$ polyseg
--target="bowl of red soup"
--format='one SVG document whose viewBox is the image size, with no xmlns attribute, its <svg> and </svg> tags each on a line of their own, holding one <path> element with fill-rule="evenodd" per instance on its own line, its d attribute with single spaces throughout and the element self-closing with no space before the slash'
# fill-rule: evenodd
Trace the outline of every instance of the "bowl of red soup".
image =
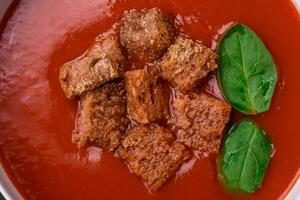
<svg viewBox="0 0 300 200">
<path fill-rule="evenodd" d="M 275 1 L 244 0 L 235 2 L 226 0 L 212 1 L 208 0 L 194 1 L 163 1 L 129 0 L 119 1 L 73 0 L 35 1 L 31 0 L 7 1 L 1 2 L 0 76 L 0 190 L 5 199 L 143 199 L 148 200 L 163 199 L 278 199 L 295 200 L 300 198 L 299 172 L 300 162 L 299 134 L 297 134 L 300 116 L 298 75 L 300 71 L 300 17 L 297 2 L 289 0 Z"/>
</svg>

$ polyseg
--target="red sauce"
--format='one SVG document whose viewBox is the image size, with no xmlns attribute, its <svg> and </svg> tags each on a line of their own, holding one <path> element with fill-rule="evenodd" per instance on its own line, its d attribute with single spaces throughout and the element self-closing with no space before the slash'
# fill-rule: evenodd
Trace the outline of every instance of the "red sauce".
<svg viewBox="0 0 300 200">
<path fill-rule="evenodd" d="M 282 196 L 299 170 L 300 162 L 299 133 L 300 108 L 299 104 L 300 44 L 300 17 L 290 0 L 246 0 L 240 1 L 220 0 L 216 1 L 206 0 L 197 1 L 189 0 L 182 1 L 116 0 L 57 0 L 47 1 L 23 0 L 11 14 L 8 22 L 4 21 L 0 45 L 0 152 L 1 162 L 16 186 L 26 199 L 132 199 L 187 199 L 275 199 Z M 245 23 L 254 29 L 263 40 L 273 55 L 278 65 L 280 78 L 270 111 L 253 118 L 267 131 L 275 146 L 275 153 L 271 162 L 261 189 L 252 195 L 241 197 L 227 193 L 220 184 L 217 177 L 215 158 L 194 159 L 187 165 L 156 194 L 149 193 L 139 179 L 131 174 L 125 164 L 110 154 L 93 147 L 80 151 L 70 142 L 71 132 L 74 128 L 74 120 L 76 113 L 76 102 L 67 100 L 63 94 L 58 79 L 58 72 L 61 64 L 78 56 L 87 49 L 96 35 L 109 29 L 111 25 L 121 17 L 124 10 L 150 8 L 156 6 L 165 11 L 177 15 L 179 28 L 194 39 L 201 40 L 208 46 L 214 46 L 216 36 L 223 26 L 233 21 Z M 239 119 L 240 115 L 234 114 L 233 119 Z"/>
</svg>

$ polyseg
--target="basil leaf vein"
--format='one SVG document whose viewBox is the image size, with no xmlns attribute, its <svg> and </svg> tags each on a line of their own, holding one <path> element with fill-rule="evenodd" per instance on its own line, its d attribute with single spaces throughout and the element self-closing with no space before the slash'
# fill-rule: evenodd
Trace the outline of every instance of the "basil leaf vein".
<svg viewBox="0 0 300 200">
<path fill-rule="evenodd" d="M 251 193 L 255 192 L 261 185 L 272 153 L 272 145 L 265 135 L 265 131 L 259 128 L 253 123 L 249 121 L 241 121 L 233 126 L 230 130 L 228 136 L 226 137 L 223 151 L 223 155 L 221 161 L 221 165 L 219 169 L 219 173 L 226 187 L 227 187 L 231 190 L 236 190 L 244 192 Z"/>
<path fill-rule="evenodd" d="M 235 109 L 245 114 L 255 114 L 267 111 L 269 109 L 271 101 L 277 81 L 277 72 L 275 63 L 271 55 L 259 37 L 248 27 L 242 24 L 236 24 L 227 31 L 222 37 L 218 45 L 218 62 L 219 66 L 218 73 L 218 78 L 221 90 L 226 99 L 230 102 Z"/>
</svg>

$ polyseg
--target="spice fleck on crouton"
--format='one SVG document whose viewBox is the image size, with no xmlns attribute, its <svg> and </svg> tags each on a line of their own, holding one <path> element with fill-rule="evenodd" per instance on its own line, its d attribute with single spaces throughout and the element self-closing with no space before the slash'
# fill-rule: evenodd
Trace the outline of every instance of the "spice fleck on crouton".
<svg viewBox="0 0 300 200">
<path fill-rule="evenodd" d="M 154 8 L 153 9 L 141 11 L 141 12 L 136 11 L 132 11 L 128 13 L 123 17 L 120 32 L 121 43 L 125 48 L 131 56 L 141 58 L 144 60 L 148 59 L 150 60 L 154 60 L 160 57 L 167 49 L 171 44 L 173 40 L 175 34 L 174 19 L 166 14 L 162 13 L 160 9 Z"/>
<path fill-rule="evenodd" d="M 182 144 L 178 143 L 173 143 L 175 139 L 169 130 L 154 124 L 146 125 L 140 125 L 127 130 L 127 136 L 122 143 L 117 151 L 118 155 L 127 162 L 132 172 L 143 179 L 148 186 L 150 190 L 155 191 L 159 189 L 180 167 L 189 157 L 189 151 Z"/>
<path fill-rule="evenodd" d="M 128 105 L 128 112 L 131 118 L 135 121 L 139 123 L 149 123 L 149 122 L 165 118 L 167 118 L 168 114 L 168 98 L 166 92 L 163 87 L 163 85 L 159 82 L 157 74 L 153 70 L 153 73 L 148 73 L 141 69 L 136 70 L 125 72 L 125 80 L 127 93 Z"/>
<path fill-rule="evenodd" d="M 163 57 L 161 62 L 159 63 L 162 73 L 162 77 L 170 82 L 172 86 L 177 88 L 182 91 L 186 91 L 190 90 L 198 84 L 199 80 L 207 76 L 207 74 L 217 68 L 216 59 L 216 55 L 214 51 L 206 47 L 201 43 L 195 42 L 190 39 L 186 38 L 182 36 L 179 36 L 174 43 Z"/>
<path fill-rule="evenodd" d="M 109 81 L 113 80 L 122 76 L 123 74 L 123 66 L 124 58 L 122 54 L 116 37 L 110 34 L 109 36 L 101 40 L 95 42 L 93 46 L 88 50 L 86 54 L 79 58 L 72 61 L 66 63 L 61 67 L 59 77 L 63 91 L 68 98 L 72 98 L 76 96 L 80 95 L 87 91 L 91 90 Z"/>
<path fill-rule="evenodd" d="M 123 82 L 115 83 L 106 84 L 92 91 L 87 92 L 87 94 L 81 97 L 80 102 L 80 109 L 79 116 L 77 120 L 77 129 L 73 135 L 73 142 L 77 144 L 80 147 L 91 145 L 102 147 L 108 150 L 114 150 L 120 143 L 121 138 L 122 134 L 126 131 L 127 125 L 129 121 L 126 117 L 126 94 Z"/>
<path fill-rule="evenodd" d="M 173 128 L 177 131 L 178 141 L 193 149 L 198 150 L 202 153 L 208 154 L 213 153 L 218 153 L 222 137 L 223 131 L 225 127 L 229 120 L 231 110 L 231 106 L 225 102 L 219 100 L 214 97 L 209 95 L 204 92 L 198 94 L 194 93 L 187 95 L 177 92 L 174 97 L 172 102 L 173 112 L 173 116 L 169 122 L 174 126 Z"/>
</svg>

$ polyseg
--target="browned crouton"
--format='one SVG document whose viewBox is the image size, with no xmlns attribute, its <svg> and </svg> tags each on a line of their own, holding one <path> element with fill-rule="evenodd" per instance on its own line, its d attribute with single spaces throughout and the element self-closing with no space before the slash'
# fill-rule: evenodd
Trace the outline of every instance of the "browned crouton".
<svg viewBox="0 0 300 200">
<path fill-rule="evenodd" d="M 166 92 L 163 87 L 163 85 L 159 82 L 158 77 L 156 73 L 148 73 L 141 69 L 136 70 L 125 72 L 125 80 L 127 93 L 128 107 L 128 112 L 130 117 L 135 121 L 141 123 L 149 123 L 149 122 L 165 118 L 167 118 L 168 114 L 168 100 Z"/>
<path fill-rule="evenodd" d="M 132 172 L 143 179 L 148 186 L 150 190 L 155 191 L 159 189 L 180 167 L 189 157 L 189 151 L 182 144 L 178 143 L 173 143 L 175 139 L 169 130 L 154 124 L 147 125 L 140 125 L 133 128 L 127 130 L 127 136 L 122 143 L 117 151 L 118 155 L 127 162 Z"/>
<path fill-rule="evenodd" d="M 173 128 L 177 131 L 178 141 L 181 142 L 189 147 L 199 151 L 204 154 L 217 153 L 221 142 L 223 131 L 225 127 L 229 120 L 231 110 L 231 106 L 225 102 L 217 99 L 203 92 L 199 94 L 194 93 L 187 95 L 178 92 L 174 96 L 172 104 L 173 110 L 173 115 L 170 122 L 174 127 Z"/>
<path fill-rule="evenodd" d="M 95 42 L 93 46 L 82 56 L 79 58 L 64 64 L 61 68 L 60 71 L 59 77 L 63 91 L 68 98 L 72 98 L 76 96 L 80 95 L 87 91 L 91 90 L 107 82 L 122 76 L 123 74 L 123 66 L 124 58 L 122 54 L 116 37 L 110 34 L 109 36 L 101 40 Z"/>
<path fill-rule="evenodd" d="M 167 49 L 170 46 L 175 35 L 174 18 L 171 17 L 163 13 L 157 8 L 153 8 L 153 9 L 141 11 L 141 12 L 136 11 L 132 11 L 128 13 L 124 16 L 122 20 L 120 33 L 121 43 L 125 48 L 131 56 L 147 59 L 154 60 L 161 56 Z"/>
<path fill-rule="evenodd" d="M 114 150 L 120 144 L 120 140 L 123 132 L 125 132 L 129 121 L 126 117 L 126 94 L 123 82 L 115 83 L 106 84 L 92 91 L 87 92 L 87 94 L 81 97 L 80 102 L 80 109 L 79 116 L 77 120 L 77 129 L 73 135 L 73 142 L 77 144 L 80 147 L 91 145 L 102 147 L 108 150 Z"/>
<path fill-rule="evenodd" d="M 195 42 L 189 39 L 179 35 L 174 44 L 170 47 L 167 53 L 163 56 L 162 60 L 159 64 L 162 72 L 162 77 L 170 82 L 172 86 L 177 88 L 182 91 L 187 91 L 195 87 L 202 78 L 206 77 L 209 72 L 217 68 L 216 59 L 216 55 L 214 51 L 206 47 L 201 43 Z"/>
</svg>

